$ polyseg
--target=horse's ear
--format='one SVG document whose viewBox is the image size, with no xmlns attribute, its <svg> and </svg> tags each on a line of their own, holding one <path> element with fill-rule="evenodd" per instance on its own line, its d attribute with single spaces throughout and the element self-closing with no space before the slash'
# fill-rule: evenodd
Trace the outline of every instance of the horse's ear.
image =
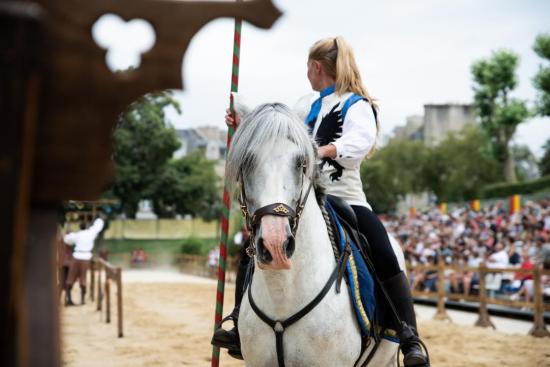
<svg viewBox="0 0 550 367">
<path fill-rule="evenodd" d="M 247 106 L 244 99 L 242 95 L 233 92 L 232 95 L 233 101 L 233 105 L 236 112 L 240 117 L 242 119 L 251 112 L 251 108 Z"/>
</svg>

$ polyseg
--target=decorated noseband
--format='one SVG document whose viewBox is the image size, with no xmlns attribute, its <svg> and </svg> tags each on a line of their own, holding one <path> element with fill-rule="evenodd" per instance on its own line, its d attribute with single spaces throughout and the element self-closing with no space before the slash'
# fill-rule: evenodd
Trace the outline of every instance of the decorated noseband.
<svg viewBox="0 0 550 367">
<path fill-rule="evenodd" d="M 241 173 L 241 194 L 239 197 L 240 206 L 243 217 L 244 216 L 246 224 L 254 237 L 254 230 L 260 222 L 262 217 L 266 215 L 274 215 L 288 218 L 290 223 L 292 235 L 295 236 L 300 217 L 307 201 L 308 196 L 313 186 L 313 180 L 310 180 L 310 183 L 303 197 L 301 192 L 297 202 L 296 210 L 286 204 L 278 202 L 264 206 L 258 209 L 251 214 L 249 212 L 247 205 L 247 201 L 244 183 Z"/>
</svg>

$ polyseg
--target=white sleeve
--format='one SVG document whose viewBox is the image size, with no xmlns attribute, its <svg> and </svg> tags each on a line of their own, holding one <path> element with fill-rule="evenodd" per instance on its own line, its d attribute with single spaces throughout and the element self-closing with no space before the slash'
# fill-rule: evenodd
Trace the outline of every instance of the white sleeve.
<svg viewBox="0 0 550 367">
<path fill-rule="evenodd" d="M 68 245 L 74 245 L 76 242 L 77 238 L 76 233 L 78 232 L 72 232 L 70 233 L 65 235 L 63 239 L 64 243 Z"/>
<path fill-rule="evenodd" d="M 96 234 L 98 234 L 102 230 L 104 226 L 104 222 L 103 219 L 99 218 L 97 218 L 94 222 L 92 226 L 90 227 L 90 231 Z"/>
<path fill-rule="evenodd" d="M 371 107 L 369 103 L 363 100 L 354 104 L 348 109 L 343 126 L 342 136 L 332 143 L 336 148 L 336 157 L 334 160 L 346 168 L 351 168 L 356 167 L 371 150 L 374 146 L 377 132 L 376 121 Z"/>
</svg>

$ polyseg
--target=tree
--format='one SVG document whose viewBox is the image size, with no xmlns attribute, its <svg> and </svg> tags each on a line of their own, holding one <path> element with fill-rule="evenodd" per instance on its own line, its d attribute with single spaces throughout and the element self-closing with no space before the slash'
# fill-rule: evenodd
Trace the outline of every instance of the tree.
<svg viewBox="0 0 550 367">
<path fill-rule="evenodd" d="M 159 209 L 159 216 L 171 216 L 175 213 L 182 214 L 189 214 L 202 217 L 209 220 L 219 217 L 221 208 L 220 189 L 220 179 L 215 172 L 215 162 L 207 160 L 203 150 L 196 150 L 184 157 L 170 161 L 167 168 L 157 179 L 155 193 L 152 197 L 155 207 Z"/>
<path fill-rule="evenodd" d="M 538 92 L 536 103 L 536 113 L 542 116 L 550 116 L 550 66 L 548 66 L 548 61 L 550 61 L 550 35 L 546 34 L 537 35 L 533 49 L 538 55 L 546 61 L 546 66 L 541 65 L 538 72 L 533 79 L 533 83 Z"/>
<path fill-rule="evenodd" d="M 543 147 L 544 151 L 543 155 L 539 163 L 539 170 L 541 175 L 550 175 L 550 139 L 548 139 Z"/>
<path fill-rule="evenodd" d="M 425 146 L 422 142 L 402 139 L 394 139 L 376 153 L 373 158 L 363 163 L 361 170 L 361 175 L 363 184 L 363 188 L 369 201 L 376 211 L 385 212 L 395 209 L 396 205 L 400 198 L 409 193 L 418 193 L 425 190 L 426 184 L 423 178 L 423 170 L 429 155 L 429 148 Z"/>
<path fill-rule="evenodd" d="M 483 129 L 489 138 L 494 156 L 502 165 L 506 182 L 516 182 L 514 162 L 509 145 L 518 125 L 524 121 L 529 115 L 525 102 L 510 97 L 510 93 L 517 85 L 517 78 L 515 73 L 519 60 L 517 55 L 509 51 L 502 50 L 493 53 L 490 58 L 477 61 L 472 65 L 471 69 L 474 81 L 474 107 Z"/>
<path fill-rule="evenodd" d="M 528 181 L 536 179 L 539 175 L 539 165 L 537 160 L 535 156 L 527 145 L 513 145 L 511 148 L 511 152 L 514 160 L 514 164 L 516 168 L 516 174 L 520 181 Z"/>
<path fill-rule="evenodd" d="M 121 200 L 125 213 L 130 217 L 135 216 L 139 200 L 156 197 L 159 189 L 157 179 L 167 174 L 168 164 L 174 153 L 180 146 L 175 130 L 166 124 L 164 112 L 164 108 L 170 105 L 175 107 L 178 112 L 180 111 L 179 105 L 168 92 L 148 95 L 131 105 L 126 112 L 122 114 L 116 130 L 114 132 L 114 152 L 113 156 L 116 167 L 115 179 L 110 192 Z"/>
<path fill-rule="evenodd" d="M 500 165 L 487 150 L 487 137 L 477 126 L 466 126 L 462 131 L 451 134 L 432 150 L 424 168 L 424 180 L 429 184 L 425 185 L 437 196 L 438 200 L 443 202 L 469 200 L 479 198 L 481 188 L 487 184 L 501 181 Z"/>
<path fill-rule="evenodd" d="M 379 212 L 386 212 L 394 210 L 398 201 L 408 194 L 428 191 L 434 193 L 440 201 L 455 201 L 479 198 L 481 188 L 487 184 L 502 181 L 501 164 L 490 153 L 486 135 L 476 126 L 467 126 L 461 131 L 450 135 L 438 145 L 434 147 L 428 147 L 421 142 L 398 139 L 394 139 L 376 153 L 373 158 L 363 163 L 361 170 L 361 176 L 365 193 L 370 204 Z"/>
</svg>

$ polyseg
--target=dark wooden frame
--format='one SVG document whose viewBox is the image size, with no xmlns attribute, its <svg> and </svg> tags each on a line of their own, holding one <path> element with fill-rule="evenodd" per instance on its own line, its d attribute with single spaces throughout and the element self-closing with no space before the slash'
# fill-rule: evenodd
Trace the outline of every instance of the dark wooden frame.
<svg viewBox="0 0 550 367">
<path fill-rule="evenodd" d="M 0 115 L 2 119 L 2 133 L 0 139 L 0 276 L 0 366 L 58 366 L 60 362 L 58 307 L 58 291 L 56 283 L 55 238 L 58 205 L 65 200 L 96 200 L 113 176 L 111 134 L 118 116 L 130 103 L 146 93 L 182 87 L 181 67 L 183 57 L 193 35 L 209 21 L 221 17 L 238 17 L 264 28 L 269 28 L 280 15 L 270 0 L 257 0 L 240 2 L 224 1 L 126 0 L 48 0 L 22 1 L 0 1 Z M 91 36 L 91 26 L 104 13 L 115 13 L 125 19 L 142 18 L 152 23 L 156 33 L 156 43 L 150 51 L 143 55 L 140 67 L 130 72 L 113 74 L 104 64 L 105 51 L 96 45 Z"/>
</svg>

